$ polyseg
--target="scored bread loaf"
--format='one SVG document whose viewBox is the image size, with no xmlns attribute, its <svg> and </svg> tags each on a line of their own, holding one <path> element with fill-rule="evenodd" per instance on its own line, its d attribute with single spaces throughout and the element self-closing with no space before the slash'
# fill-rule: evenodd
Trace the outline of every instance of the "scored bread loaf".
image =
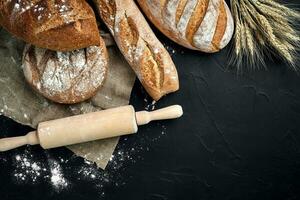
<svg viewBox="0 0 300 200">
<path fill-rule="evenodd" d="M 116 42 L 124 56 L 135 72 L 137 76 L 148 93 L 154 100 L 159 100 L 164 95 L 178 90 L 179 88 L 178 74 L 174 64 L 170 56 L 167 51 L 154 34 L 133 0 L 94 0 L 97 8 L 102 19 L 106 24 L 110 30 Z"/>
<path fill-rule="evenodd" d="M 24 50 L 23 63 L 22 67 L 24 72 L 25 78 L 30 85 L 39 93 L 50 100 L 60 103 L 71 104 L 80 102 L 90 98 L 95 95 L 104 82 L 106 77 L 108 64 L 108 57 L 106 48 L 103 40 L 101 40 L 100 46 L 93 46 L 83 49 L 76 50 L 68 52 L 58 52 L 36 47 L 32 45 L 27 45 Z"/>
<path fill-rule="evenodd" d="M 155 26 L 168 37 L 174 41 L 188 48 L 210 53 L 218 51 L 226 46 L 233 36 L 234 26 L 232 15 L 225 1 L 223 0 L 137 0 L 142 9 L 146 15 Z"/>
<path fill-rule="evenodd" d="M 91 7 L 83 0 L 0 0 L 0 25 L 1 25 L 15 36 L 27 42 L 43 48 L 59 51 L 72 51 L 72 50 L 84 48 L 95 45 L 96 46 L 100 44 L 100 37 L 94 13 Z"/>
</svg>

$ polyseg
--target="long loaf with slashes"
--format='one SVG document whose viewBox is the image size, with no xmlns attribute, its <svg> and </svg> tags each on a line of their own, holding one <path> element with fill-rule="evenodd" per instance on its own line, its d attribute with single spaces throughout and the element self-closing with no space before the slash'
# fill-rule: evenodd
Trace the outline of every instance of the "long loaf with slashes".
<svg viewBox="0 0 300 200">
<path fill-rule="evenodd" d="M 218 51 L 226 46 L 232 38 L 234 27 L 233 19 L 230 11 L 225 1 L 223 0 L 137 0 L 142 9 L 152 23 L 168 37 L 174 41 L 188 48 L 210 53 Z"/>
<path fill-rule="evenodd" d="M 179 82 L 176 68 L 170 56 L 164 47 L 159 41 L 154 34 L 133 0 L 94 0 L 97 8 L 102 19 L 106 24 L 114 37 L 116 42 L 124 56 L 135 72 L 145 89 L 154 100 L 158 100 L 164 95 L 179 89 Z"/>
</svg>

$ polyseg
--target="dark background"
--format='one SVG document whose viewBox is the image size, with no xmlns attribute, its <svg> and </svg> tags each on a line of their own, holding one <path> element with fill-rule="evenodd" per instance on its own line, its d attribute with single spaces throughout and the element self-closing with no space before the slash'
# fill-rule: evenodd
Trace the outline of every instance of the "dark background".
<svg viewBox="0 0 300 200">
<path fill-rule="evenodd" d="M 68 149 L 62 148 L 44 151 L 39 147 L 24 147 L 4 153 L 0 153 L 0 170 L 0 200 L 13 199 L 129 199 L 133 200 L 150 199 L 156 200 L 175 199 L 221 199 L 225 200 L 256 199 L 272 200 L 281 199 L 289 200 L 300 199 L 300 77 L 279 61 L 268 61 L 268 71 L 245 72 L 242 76 L 225 68 L 229 53 L 229 47 L 218 53 L 210 55 L 184 49 L 171 42 L 161 34 L 157 33 L 159 38 L 168 48 L 177 66 L 181 83 L 181 88 L 179 92 L 167 96 L 155 104 L 155 109 L 173 104 L 182 104 L 184 111 L 184 115 L 181 119 L 154 123 L 148 126 L 140 127 L 138 134 L 122 138 L 115 152 L 122 152 L 127 155 L 126 159 L 116 156 L 105 171 L 92 166 L 100 176 L 94 180 L 77 179 L 77 168 L 87 165 L 82 158 L 75 157 Z M 58 191 L 54 190 L 48 180 L 40 180 L 36 183 L 18 183 L 11 177 L 16 168 L 13 161 L 13 156 L 24 153 L 28 151 L 41 162 L 46 162 L 47 158 L 70 160 L 66 163 L 61 163 L 65 175 L 71 184 L 68 188 Z M 31 129 L 20 125 L 5 117 L 0 117 L 0 134 L 7 136 L 21 135 Z M 151 100 L 137 81 L 132 92 L 131 102 L 138 110 L 151 107 Z M 102 178 L 106 176 L 108 180 Z"/>
</svg>

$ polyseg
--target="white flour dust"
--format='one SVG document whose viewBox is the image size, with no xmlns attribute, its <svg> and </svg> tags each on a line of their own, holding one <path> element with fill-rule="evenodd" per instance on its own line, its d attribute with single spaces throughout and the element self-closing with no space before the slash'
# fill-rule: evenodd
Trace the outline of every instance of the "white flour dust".
<svg viewBox="0 0 300 200">
<path fill-rule="evenodd" d="M 176 50 L 169 46 L 166 46 L 166 48 L 171 55 L 174 55 L 176 52 Z"/>
<path fill-rule="evenodd" d="M 14 163 L 15 169 L 12 175 L 14 180 L 19 184 L 35 184 L 44 180 L 48 181 L 53 187 L 55 189 L 59 190 L 67 187 L 68 183 L 63 174 L 60 164 L 56 160 L 49 159 L 48 163 L 39 161 L 37 157 L 36 159 L 30 151 L 26 150 L 23 154 L 17 154 L 13 156 L 12 161 Z"/>
<path fill-rule="evenodd" d="M 184 54 L 185 52 L 183 48 L 182 49 L 178 48 L 176 48 L 176 51 L 172 46 L 166 45 L 168 44 L 163 43 L 164 46 L 171 56 L 175 56 L 173 55 L 177 54 L 181 53 L 179 54 Z"/>
<path fill-rule="evenodd" d="M 49 161 L 50 169 L 50 178 L 51 182 L 55 189 L 67 188 L 66 187 L 68 186 L 68 182 L 64 177 L 60 164 L 56 161 L 55 160 L 51 160 Z"/>
<path fill-rule="evenodd" d="M 159 122 L 155 124 L 161 131 L 154 134 L 149 134 L 146 129 L 145 134 L 141 133 L 140 135 L 122 137 L 122 138 L 110 160 L 106 170 L 99 169 L 95 163 L 83 159 L 76 156 L 62 156 L 47 150 L 45 151 L 35 150 L 31 147 L 26 147 L 26 150 L 17 151 L 16 153 L 0 154 L 0 166 L 5 165 L 9 166 L 13 170 L 11 175 L 13 182 L 19 185 L 25 184 L 28 185 L 33 185 L 43 183 L 47 183 L 52 186 L 53 190 L 58 193 L 62 191 L 71 189 L 77 184 L 90 184 L 101 197 L 105 196 L 105 187 L 117 187 L 124 186 L 128 180 L 128 177 L 124 176 L 123 173 L 128 167 L 144 159 L 144 153 L 152 150 L 154 144 L 167 135 L 167 130 L 165 126 Z M 149 108 L 156 104 L 149 101 Z"/>
<path fill-rule="evenodd" d="M 27 151 L 22 155 L 20 155 L 18 154 L 14 156 L 12 162 L 14 163 L 16 168 L 13 173 L 13 178 L 18 182 L 29 183 L 27 182 L 36 183 L 39 178 L 43 176 L 43 171 L 44 173 L 47 169 L 34 159 L 33 160 L 33 155 L 29 154 Z"/>
<path fill-rule="evenodd" d="M 29 146 L 28 149 L 16 154 L 5 157 L 0 156 L 0 165 L 10 163 L 13 169 L 11 176 L 14 182 L 19 185 L 26 184 L 33 185 L 45 182 L 49 183 L 56 192 L 60 192 L 68 189 L 72 187 L 72 183 L 76 180 L 87 182 L 93 182 L 93 186 L 99 193 L 102 197 L 104 194 L 104 186 L 109 185 L 119 186 L 125 184 L 124 180 L 119 171 L 123 166 L 123 163 L 134 162 L 134 158 L 129 155 L 133 152 L 131 151 L 126 152 L 122 150 L 116 151 L 114 155 L 111 157 L 109 167 L 105 171 L 98 168 L 96 164 L 84 159 L 80 165 L 78 165 L 78 157 L 74 156 L 69 157 L 68 159 L 59 157 L 53 158 L 46 150 L 41 158 L 41 152 L 34 152 Z"/>
<path fill-rule="evenodd" d="M 153 111 L 154 110 L 156 105 L 156 101 L 152 100 L 154 101 L 148 102 L 150 101 L 146 98 L 144 98 L 144 102 L 146 103 L 145 110 L 149 111 Z"/>
</svg>

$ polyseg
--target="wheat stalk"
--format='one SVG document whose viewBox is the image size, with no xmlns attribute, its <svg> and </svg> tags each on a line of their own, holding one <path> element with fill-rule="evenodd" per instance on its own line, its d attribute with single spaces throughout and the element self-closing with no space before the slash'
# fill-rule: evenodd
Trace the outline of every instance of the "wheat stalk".
<svg viewBox="0 0 300 200">
<path fill-rule="evenodd" d="M 289 32 L 296 34 L 294 28 L 292 28 L 292 24 L 295 23 L 295 20 L 289 17 L 287 18 L 286 16 L 282 15 L 282 11 L 279 10 L 267 4 L 262 3 L 258 1 L 257 0 L 255 5 L 254 3 L 255 8 L 259 11 L 265 15 L 269 18 L 272 18 L 272 20 L 269 20 L 275 25 L 282 25 L 279 27 L 283 27 Z M 273 22 L 275 21 L 276 23 Z"/>
<path fill-rule="evenodd" d="M 288 41 L 292 43 L 299 43 L 300 39 L 299 33 L 293 29 L 292 28 L 291 26 L 287 25 L 286 26 L 276 23 L 272 23 L 271 21 L 272 26 L 274 27 L 275 33 L 278 37 L 280 37 L 284 38 Z"/>
<path fill-rule="evenodd" d="M 300 13 L 298 11 L 294 10 L 293 10 L 290 8 L 286 6 L 282 5 L 275 0 L 258 0 L 259 2 L 268 4 L 272 7 L 277 9 L 277 10 L 281 11 L 281 14 L 288 17 L 299 18 L 300 18 Z"/>
<path fill-rule="evenodd" d="M 286 17 L 282 15 L 282 14 L 278 12 L 278 9 L 274 8 L 273 7 L 266 4 L 264 4 L 258 1 L 255 2 L 257 3 L 253 3 L 253 7 L 254 5 L 256 9 L 261 13 L 265 14 L 267 16 L 272 18 L 280 23 L 281 22 L 286 23 L 287 21 L 286 22 Z"/>
<path fill-rule="evenodd" d="M 294 70 L 298 69 L 296 65 L 297 52 L 300 46 L 300 35 L 295 25 L 300 21 L 300 15 L 298 11 L 289 8 L 273 0 L 231 0 L 231 7 L 235 22 L 236 27 L 235 31 L 234 44 L 235 49 L 234 54 L 235 58 L 230 60 L 234 61 L 239 71 L 243 65 L 248 63 L 252 68 L 254 68 L 259 65 L 265 66 L 264 63 L 264 57 L 270 55 L 279 57 L 286 61 Z"/>
<path fill-rule="evenodd" d="M 246 32 L 245 37 L 246 35 L 247 49 L 249 50 L 251 58 L 252 57 L 254 56 L 254 40 L 251 29 L 248 28 L 250 27 L 246 24 L 244 24 L 245 30 L 245 34 Z"/>
<path fill-rule="evenodd" d="M 255 35 L 258 41 L 258 42 L 261 46 L 265 46 L 265 41 L 261 33 L 257 31 L 256 33 L 255 31 Z"/>
<path fill-rule="evenodd" d="M 236 25 L 235 36 L 235 52 L 238 56 L 240 54 L 241 48 L 241 25 L 239 19 L 237 8 L 234 4 L 233 6 L 232 9 L 235 14 L 234 16 L 235 16 Z"/>
</svg>

